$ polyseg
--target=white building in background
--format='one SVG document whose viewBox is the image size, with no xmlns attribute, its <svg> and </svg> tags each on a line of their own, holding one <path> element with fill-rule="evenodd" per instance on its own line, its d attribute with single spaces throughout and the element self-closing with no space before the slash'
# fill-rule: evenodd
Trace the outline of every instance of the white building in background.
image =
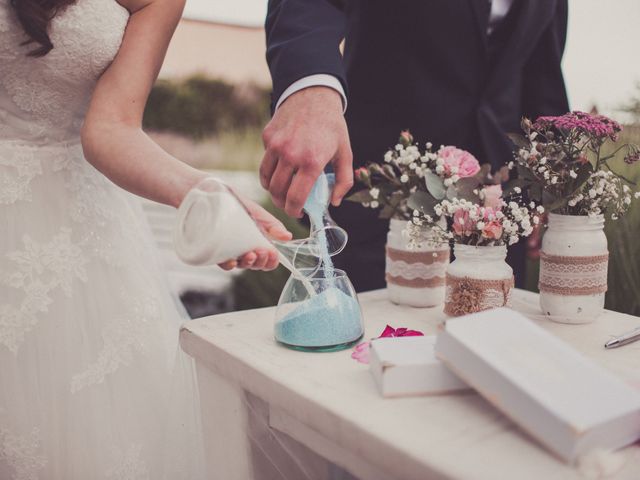
<svg viewBox="0 0 640 480">
<path fill-rule="evenodd" d="M 185 18 L 180 21 L 170 46 L 160 76 L 166 78 L 181 78 L 196 74 L 204 74 L 211 77 L 224 79 L 234 83 L 254 83 L 264 86 L 270 85 L 270 77 L 265 58 L 265 35 L 263 26 L 237 25 L 203 19 Z"/>
</svg>

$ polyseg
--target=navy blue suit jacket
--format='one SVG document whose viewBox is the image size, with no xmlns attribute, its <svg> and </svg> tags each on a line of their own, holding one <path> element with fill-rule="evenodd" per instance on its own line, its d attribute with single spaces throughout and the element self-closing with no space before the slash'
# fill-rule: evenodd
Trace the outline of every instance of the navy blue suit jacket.
<svg viewBox="0 0 640 480">
<path fill-rule="evenodd" d="M 566 113 L 568 105 L 560 63 L 565 43 L 567 22 L 567 0 L 515 0 L 507 17 L 489 38 L 487 32 L 490 4 L 484 0 L 270 0 L 266 23 L 267 59 L 273 79 L 273 102 L 293 82 L 310 74 L 324 73 L 336 76 L 347 91 L 348 105 L 346 116 L 356 167 L 372 161 L 382 161 L 384 152 L 396 142 L 400 130 L 409 128 L 417 141 L 454 145 L 470 150 L 483 163 L 489 162 L 496 168 L 511 160 L 511 144 L 505 133 L 518 131 L 520 118 Z M 349 230 L 353 256 L 364 255 L 365 246 L 372 245 L 371 256 L 361 262 L 375 262 L 382 270 L 385 223 L 376 220 L 374 212 L 347 204 L 334 212 L 336 219 Z M 367 287 L 383 286 L 384 280 L 379 278 Z M 344 38 L 344 57 L 338 47 Z"/>
</svg>

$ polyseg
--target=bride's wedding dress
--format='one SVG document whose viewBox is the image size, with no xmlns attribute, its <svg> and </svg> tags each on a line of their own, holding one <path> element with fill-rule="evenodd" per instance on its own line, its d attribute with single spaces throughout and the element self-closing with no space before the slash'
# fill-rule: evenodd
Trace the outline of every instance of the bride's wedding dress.
<svg viewBox="0 0 640 480">
<path fill-rule="evenodd" d="M 41 59 L 25 56 L 34 45 L 20 46 L 25 38 L 8 0 L 0 0 L 0 480 L 201 479 L 201 444 L 191 364 L 178 349 L 178 315 L 148 249 L 126 195 L 85 161 L 79 141 L 80 128 L 95 82 L 117 53 L 129 15 L 115 0 L 79 0 L 54 18 L 50 31 L 55 48 Z"/>
</svg>

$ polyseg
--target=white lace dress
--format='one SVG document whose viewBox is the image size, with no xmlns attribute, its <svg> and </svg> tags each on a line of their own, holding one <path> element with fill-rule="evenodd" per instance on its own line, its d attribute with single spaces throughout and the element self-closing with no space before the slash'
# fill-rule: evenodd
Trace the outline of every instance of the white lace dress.
<svg viewBox="0 0 640 480">
<path fill-rule="evenodd" d="M 146 239 L 124 193 L 84 161 L 78 133 L 95 82 L 117 53 L 129 15 L 115 0 L 79 0 L 53 20 L 50 33 L 55 47 L 46 57 L 34 58 L 25 55 L 33 46 L 20 46 L 25 38 L 8 0 L 0 0 L 0 480 L 201 479 L 202 448 L 192 365 L 178 349 L 178 315 L 145 244 Z"/>
</svg>

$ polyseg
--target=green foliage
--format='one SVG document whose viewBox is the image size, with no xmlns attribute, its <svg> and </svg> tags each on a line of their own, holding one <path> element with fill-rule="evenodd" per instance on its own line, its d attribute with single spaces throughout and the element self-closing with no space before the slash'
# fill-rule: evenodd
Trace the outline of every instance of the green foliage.
<svg viewBox="0 0 640 480">
<path fill-rule="evenodd" d="M 240 131 L 264 126 L 269 119 L 269 95 L 267 90 L 256 86 L 235 86 L 220 80 L 209 79 L 203 76 L 193 76 L 182 81 L 160 79 L 152 89 L 144 116 L 144 125 L 146 129 L 179 133 L 194 138 L 201 138 L 217 134 L 223 131 L 230 130 Z"/>
</svg>

